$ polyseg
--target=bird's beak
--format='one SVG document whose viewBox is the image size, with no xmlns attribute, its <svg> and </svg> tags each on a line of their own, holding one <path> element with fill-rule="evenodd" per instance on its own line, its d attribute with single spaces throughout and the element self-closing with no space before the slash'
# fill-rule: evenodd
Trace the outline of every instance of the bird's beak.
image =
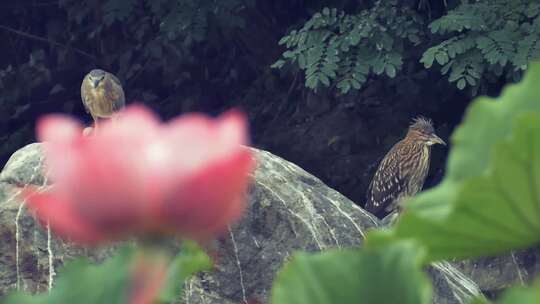
<svg viewBox="0 0 540 304">
<path fill-rule="evenodd" d="M 432 142 L 432 144 L 439 144 L 446 145 L 445 141 L 441 139 L 441 138 L 434 134 L 432 134 L 430 138 L 430 142 Z"/>
<path fill-rule="evenodd" d="M 98 88 L 97 87 L 101 81 L 103 79 L 94 79 L 92 83 L 94 88 Z"/>
</svg>

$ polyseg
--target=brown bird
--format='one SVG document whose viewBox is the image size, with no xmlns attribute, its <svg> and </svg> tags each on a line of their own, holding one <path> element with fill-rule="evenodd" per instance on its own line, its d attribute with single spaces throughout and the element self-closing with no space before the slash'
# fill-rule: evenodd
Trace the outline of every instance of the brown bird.
<svg viewBox="0 0 540 304">
<path fill-rule="evenodd" d="M 124 108 L 125 104 L 125 98 L 123 89 L 121 84 L 117 77 L 110 73 L 100 69 L 93 69 L 83 79 L 81 87 L 81 97 L 86 110 L 92 117 L 97 128 L 99 118 L 109 118 L 116 112 Z"/>
<path fill-rule="evenodd" d="M 369 186 L 367 194 L 367 201 L 365 209 L 373 214 L 377 214 L 383 211 L 389 212 L 394 216 L 389 220 L 392 222 L 396 219 L 404 199 L 413 196 L 421 190 L 429 169 L 431 146 L 435 144 L 441 144 L 445 145 L 445 142 L 435 134 L 434 128 L 431 120 L 421 117 L 417 117 L 409 127 L 405 138 L 400 141 L 393 146 L 380 163 Z"/>
</svg>

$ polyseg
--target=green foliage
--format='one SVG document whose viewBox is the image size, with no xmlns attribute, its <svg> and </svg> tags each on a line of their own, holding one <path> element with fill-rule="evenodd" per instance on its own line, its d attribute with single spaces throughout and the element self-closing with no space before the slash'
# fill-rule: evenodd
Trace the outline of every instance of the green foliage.
<svg viewBox="0 0 540 304">
<path fill-rule="evenodd" d="M 296 63 L 300 69 L 305 70 L 305 85 L 309 88 L 329 87 L 333 81 L 341 93 L 346 94 L 352 89 L 360 89 L 366 82 L 370 74 L 385 75 L 393 79 L 402 67 L 404 48 L 418 44 L 421 40 L 421 34 L 420 30 L 421 20 L 414 11 L 407 7 L 398 5 L 398 1 L 377 1 L 373 7 L 356 14 L 348 14 L 343 11 L 332 8 L 324 8 L 305 23 L 301 30 L 293 30 L 279 41 L 279 45 L 285 45 L 287 49 L 283 54 L 282 58 L 272 65 L 276 68 L 280 68 L 287 63 Z"/>
<path fill-rule="evenodd" d="M 531 286 L 533 287 L 528 287 L 518 286 L 511 288 L 502 294 L 502 296 L 494 303 L 499 304 L 535 304 L 540 303 L 540 280 L 536 280 L 538 281 Z M 470 304 L 490 304 L 487 300 L 482 298 L 478 298 L 473 300 Z"/>
<path fill-rule="evenodd" d="M 116 304 L 127 303 L 127 287 L 129 283 L 129 274 L 126 270 L 133 254 L 132 248 L 125 247 L 114 257 L 99 266 L 96 266 L 86 259 L 80 259 L 69 262 L 58 272 L 58 279 L 55 286 L 50 293 L 46 293 L 34 296 L 22 293 L 16 293 L 9 296 L 1 303 L 6 304 L 41 304 L 74 303 L 84 304 L 107 303 Z"/>
<path fill-rule="evenodd" d="M 322 304 L 345 303 L 385 303 L 392 304 L 396 303 L 413 304 L 431 303 L 431 287 L 425 274 L 421 270 L 420 266 L 423 255 L 422 250 L 409 241 L 395 243 L 382 249 L 370 250 L 332 250 L 316 254 L 298 253 L 294 255 L 291 261 L 286 264 L 277 276 L 272 289 L 272 304 Z"/>
<path fill-rule="evenodd" d="M 131 272 L 133 264 L 137 257 L 138 252 L 136 246 L 124 246 L 113 256 L 100 265 L 95 265 L 88 260 L 83 258 L 69 262 L 59 271 L 54 287 L 51 292 L 37 295 L 31 295 L 20 292 L 13 293 L 0 302 L 3 304 L 43 304 L 72 303 L 89 304 L 106 303 L 117 304 L 128 303 L 129 291 L 132 286 L 132 279 Z M 189 241 L 182 242 L 181 251 L 172 260 L 168 266 L 165 284 L 162 288 L 156 303 L 173 303 L 182 293 L 184 282 L 194 274 L 201 271 L 211 269 L 212 263 L 210 259 L 196 243 Z M 152 248 L 145 254 L 151 254 L 158 249 L 157 255 L 162 253 L 163 248 Z M 146 249 L 139 246 L 138 248 Z"/>
<path fill-rule="evenodd" d="M 516 303 L 523 304 L 533 304 L 540 303 L 540 280 L 537 280 L 537 282 L 533 284 L 533 288 L 528 288 L 520 286 L 512 288 L 506 292 L 502 295 L 500 300 L 495 303 L 500 304 L 512 304 Z"/>
<path fill-rule="evenodd" d="M 540 58 L 540 46 L 538 42 L 540 38 L 540 3 L 534 0 L 518 0 L 514 1 L 500 0 L 482 0 L 473 2 L 464 2 L 449 12 L 444 16 L 432 22 L 429 26 L 431 33 L 451 37 L 427 49 L 420 60 L 426 68 L 430 68 L 436 61 L 441 67 L 441 73 L 448 76 L 448 80 L 455 83 L 460 90 L 468 86 L 472 87 L 476 92 L 485 80 L 498 78 L 503 75 L 512 80 L 519 79 L 523 70 L 525 70 L 530 62 Z"/>
<path fill-rule="evenodd" d="M 428 17 L 416 12 L 416 8 L 407 6 L 403 1 L 376 1 L 372 7 L 353 14 L 334 9 L 326 8 L 317 13 L 298 30 L 293 30 L 279 42 L 287 49 L 273 67 L 280 68 L 287 63 L 295 64 L 305 72 L 306 87 L 313 89 L 336 86 L 342 94 L 354 89 L 360 89 L 369 77 L 384 75 L 393 79 L 401 71 L 403 63 L 420 62 L 426 68 L 431 68 L 436 64 L 440 67 L 441 73 L 460 90 L 470 87 L 474 95 L 491 83 L 503 78 L 509 81 L 518 81 L 529 63 L 540 58 L 540 4 L 535 0 L 480 0 L 476 1 L 464 1 L 441 17 L 431 22 L 427 29 L 424 24 Z M 423 50 L 420 58 L 418 49 Z"/>
</svg>

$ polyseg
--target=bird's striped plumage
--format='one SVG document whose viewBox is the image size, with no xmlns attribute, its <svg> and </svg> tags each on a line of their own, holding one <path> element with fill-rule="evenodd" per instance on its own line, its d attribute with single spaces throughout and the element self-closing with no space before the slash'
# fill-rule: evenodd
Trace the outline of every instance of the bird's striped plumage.
<svg viewBox="0 0 540 304">
<path fill-rule="evenodd" d="M 406 198 L 414 195 L 421 190 L 429 170 L 430 154 L 431 145 L 438 143 L 445 144 L 442 140 L 435 135 L 431 121 L 421 117 L 414 120 L 413 124 L 410 126 L 406 137 L 393 146 L 380 163 L 368 188 L 366 209 L 374 214 L 378 214 L 383 211 L 390 212 L 399 208 L 399 204 Z"/>
</svg>

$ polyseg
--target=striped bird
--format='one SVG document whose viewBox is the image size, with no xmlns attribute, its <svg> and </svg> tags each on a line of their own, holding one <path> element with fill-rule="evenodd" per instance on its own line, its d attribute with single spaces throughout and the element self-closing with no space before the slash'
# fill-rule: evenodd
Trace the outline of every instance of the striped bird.
<svg viewBox="0 0 540 304">
<path fill-rule="evenodd" d="M 441 144 L 445 145 L 445 142 L 435 134 L 434 128 L 431 120 L 423 117 L 417 117 L 409 127 L 407 134 L 404 138 L 393 146 L 380 163 L 369 186 L 367 194 L 367 201 L 365 209 L 373 214 L 379 215 L 382 211 L 394 213 L 395 217 L 390 221 L 393 221 L 401 209 L 401 204 L 405 198 L 413 196 L 421 190 L 427 175 L 429 168 L 431 146 L 435 144 Z"/>
</svg>

